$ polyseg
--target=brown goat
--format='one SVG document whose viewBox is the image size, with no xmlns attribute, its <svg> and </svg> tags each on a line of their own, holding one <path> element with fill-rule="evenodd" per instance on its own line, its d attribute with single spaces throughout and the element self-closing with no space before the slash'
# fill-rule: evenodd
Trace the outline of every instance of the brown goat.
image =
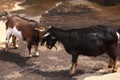
<svg viewBox="0 0 120 80">
<path fill-rule="evenodd" d="M 27 45 L 29 52 L 29 56 L 32 57 L 31 52 L 32 45 L 35 45 L 35 56 L 38 56 L 39 55 L 38 50 L 38 44 L 41 39 L 42 34 L 43 35 L 45 28 L 43 27 L 40 28 L 44 31 L 42 32 L 40 32 L 36 30 L 35 31 L 35 27 L 40 26 L 39 23 L 33 20 L 29 20 L 24 18 L 17 15 L 13 15 L 11 16 L 6 13 L 3 13 L 5 14 L 1 16 L 6 16 L 7 21 L 6 24 L 6 44 L 5 49 L 6 53 L 8 50 L 8 46 L 11 35 L 12 37 L 13 47 L 16 48 L 17 48 L 16 45 L 16 38 L 23 39 L 21 40 L 25 40 L 27 41 Z"/>
</svg>

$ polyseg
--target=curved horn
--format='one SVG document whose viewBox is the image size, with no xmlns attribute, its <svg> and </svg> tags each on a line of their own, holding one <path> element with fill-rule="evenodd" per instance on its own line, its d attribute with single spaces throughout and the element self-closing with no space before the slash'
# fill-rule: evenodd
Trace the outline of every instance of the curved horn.
<svg viewBox="0 0 120 80">
<path fill-rule="evenodd" d="M 34 29 L 37 30 L 41 32 L 45 31 L 44 30 L 37 28 Z"/>
<path fill-rule="evenodd" d="M 48 26 L 48 29 L 52 28 L 52 26 Z"/>
<path fill-rule="evenodd" d="M 47 33 L 42 36 L 44 37 L 46 37 L 51 34 L 47 32 Z"/>
<path fill-rule="evenodd" d="M 44 27 L 47 29 L 49 29 L 53 27 L 49 25 L 48 27 L 48 25 Z"/>
</svg>

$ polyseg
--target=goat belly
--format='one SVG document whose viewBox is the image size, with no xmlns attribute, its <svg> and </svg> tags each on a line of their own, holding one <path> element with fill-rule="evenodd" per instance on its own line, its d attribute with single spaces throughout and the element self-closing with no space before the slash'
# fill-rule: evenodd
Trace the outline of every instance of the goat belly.
<svg viewBox="0 0 120 80">
<path fill-rule="evenodd" d="M 91 42 L 91 41 L 89 42 L 88 40 L 87 42 L 83 42 L 83 43 L 78 43 L 78 45 L 77 46 L 73 46 L 71 48 L 69 48 L 69 51 L 67 50 L 68 52 L 71 53 L 71 52 L 69 52 L 69 51 L 72 51 L 73 52 L 74 49 L 74 52 L 76 52 L 77 54 L 79 54 L 79 55 L 86 55 L 86 56 L 97 56 L 102 54 L 105 53 L 107 47 L 107 45 L 104 44 L 103 42 L 97 41 L 96 42 L 94 41 L 94 42 Z"/>
<path fill-rule="evenodd" d="M 90 49 L 92 50 L 89 49 L 85 49 L 87 50 L 82 51 L 84 50 L 80 50 L 80 54 L 88 56 L 94 56 L 95 57 L 104 53 L 105 53 L 105 50 L 103 50 L 97 49 L 99 50 L 95 49 Z"/>
<path fill-rule="evenodd" d="M 15 28 L 14 26 L 12 33 L 12 35 L 14 35 L 18 38 L 23 40 L 22 32 L 17 30 L 16 26 Z"/>
</svg>

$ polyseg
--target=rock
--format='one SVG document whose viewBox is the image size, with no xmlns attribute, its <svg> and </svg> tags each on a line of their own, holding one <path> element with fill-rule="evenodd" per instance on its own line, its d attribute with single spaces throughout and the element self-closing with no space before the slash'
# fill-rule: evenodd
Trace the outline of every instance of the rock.
<svg viewBox="0 0 120 80">
<path fill-rule="evenodd" d="M 104 6 L 108 6 L 120 4 L 120 0 L 88 0 L 91 1 Z"/>
<path fill-rule="evenodd" d="M 120 26 L 120 14 L 119 16 L 120 12 L 119 10 L 120 6 L 119 5 L 115 6 L 108 7 L 102 6 L 99 5 L 87 0 L 73 0 L 69 1 L 65 1 L 57 4 L 57 6 L 55 6 L 50 9 L 49 10 L 42 14 L 41 24 L 52 25 L 58 27 L 64 28 L 65 29 L 70 28 L 87 27 L 93 25 L 105 25 L 117 27 Z M 99 3 L 99 0 L 98 1 Z"/>
</svg>

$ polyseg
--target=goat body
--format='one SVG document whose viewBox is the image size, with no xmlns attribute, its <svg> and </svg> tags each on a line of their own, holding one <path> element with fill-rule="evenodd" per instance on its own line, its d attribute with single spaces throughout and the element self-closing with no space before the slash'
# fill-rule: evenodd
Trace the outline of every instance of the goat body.
<svg viewBox="0 0 120 80">
<path fill-rule="evenodd" d="M 78 55 L 96 56 L 100 55 L 104 53 L 108 54 L 108 55 L 110 58 L 110 62 L 108 66 L 111 67 L 113 66 L 113 72 L 116 72 L 117 70 L 117 65 L 116 52 L 115 54 L 116 50 L 116 47 L 118 40 L 117 32 L 113 28 L 105 26 L 99 25 L 97 26 L 96 26 L 85 28 L 77 29 L 63 30 L 58 28 L 52 27 L 48 28 L 47 32 L 46 33 L 44 37 L 48 37 L 47 36 L 46 34 L 48 34 L 55 37 L 56 39 L 62 43 L 65 49 L 68 53 L 72 55 L 72 64 L 73 62 L 70 72 L 71 76 L 72 75 L 74 74 L 76 70 L 77 62 Z"/>
<path fill-rule="evenodd" d="M 31 56 L 31 51 L 32 45 L 35 45 L 35 56 L 38 56 L 39 55 L 38 50 L 38 44 L 41 38 L 41 34 L 42 36 L 43 34 L 41 31 L 39 34 L 39 31 L 35 30 L 35 27 L 40 26 L 39 23 L 33 20 L 29 20 L 25 18 L 21 17 L 17 15 L 10 15 L 12 16 L 7 15 L 6 18 L 7 16 L 6 29 L 6 46 L 5 51 L 8 51 L 8 45 L 11 35 L 13 39 L 13 45 L 16 49 L 16 38 L 23 39 L 21 40 L 26 40 L 27 42 L 27 46 L 29 51 L 29 55 L 31 58 L 32 54 Z M 41 27 L 44 29 L 46 28 Z"/>
</svg>

